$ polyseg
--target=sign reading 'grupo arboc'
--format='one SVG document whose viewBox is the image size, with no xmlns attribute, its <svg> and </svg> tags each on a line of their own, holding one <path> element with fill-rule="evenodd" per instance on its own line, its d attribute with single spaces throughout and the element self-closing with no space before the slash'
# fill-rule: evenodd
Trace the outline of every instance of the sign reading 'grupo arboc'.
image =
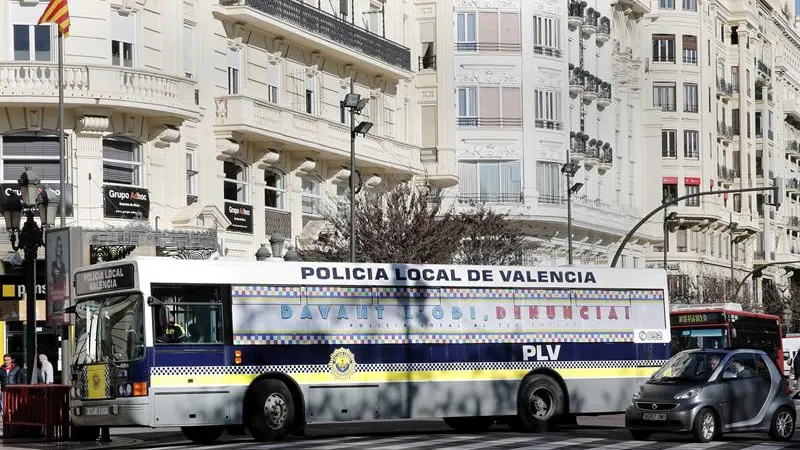
<svg viewBox="0 0 800 450">
<path fill-rule="evenodd" d="M 104 217 L 111 218 L 136 219 L 145 219 L 149 218 L 149 208 L 150 204 L 149 193 L 147 189 L 127 186 L 118 186 L 106 185 L 103 190 L 104 194 Z"/>
</svg>

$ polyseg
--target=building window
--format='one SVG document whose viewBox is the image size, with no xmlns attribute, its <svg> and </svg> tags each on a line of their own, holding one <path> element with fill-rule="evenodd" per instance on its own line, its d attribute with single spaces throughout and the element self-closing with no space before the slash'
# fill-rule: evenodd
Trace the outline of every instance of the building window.
<svg viewBox="0 0 800 450">
<path fill-rule="evenodd" d="M 477 51 L 476 30 L 476 14 L 472 12 L 467 13 L 464 12 L 456 14 L 456 47 L 457 51 Z"/>
<path fill-rule="evenodd" d="M 767 136 L 770 140 L 774 139 L 774 112 L 770 110 L 768 113 L 767 132 Z"/>
<path fill-rule="evenodd" d="M 683 10 L 688 11 L 697 11 L 697 0 L 682 0 L 682 4 Z"/>
<path fill-rule="evenodd" d="M 676 107 L 676 88 L 675 83 L 668 83 L 658 82 L 653 85 L 653 107 L 660 107 L 664 111 L 675 111 Z"/>
<path fill-rule="evenodd" d="M 239 93 L 239 69 L 232 67 L 228 67 L 228 95 L 235 95 Z"/>
<path fill-rule="evenodd" d="M 691 83 L 685 83 L 683 87 L 684 87 L 684 111 L 687 112 L 696 113 L 699 111 L 698 102 L 698 88 L 697 84 Z"/>
<path fill-rule="evenodd" d="M 282 80 L 281 71 L 281 65 L 277 63 L 274 64 L 270 63 L 267 66 L 267 102 L 274 104 L 279 104 L 280 100 L 281 80 Z"/>
<path fill-rule="evenodd" d="M 50 25 L 35 25 L 13 24 L 13 33 L 14 60 L 19 61 L 52 61 L 51 46 L 52 38 L 52 30 Z"/>
<path fill-rule="evenodd" d="M 308 114 L 316 114 L 316 93 L 317 89 L 316 82 L 316 77 L 312 76 L 306 76 L 305 99 L 305 112 Z"/>
<path fill-rule="evenodd" d="M 562 56 L 560 39 L 561 31 L 560 20 L 556 18 L 536 16 L 534 16 L 534 53 L 547 56 L 558 57 Z"/>
<path fill-rule="evenodd" d="M 302 219 L 304 227 L 309 221 L 320 219 L 321 215 L 320 207 L 322 198 L 321 187 L 322 182 L 315 178 L 309 176 L 302 178 L 301 187 Z"/>
<path fill-rule="evenodd" d="M 699 194 L 700 192 L 700 185 L 685 185 L 685 189 L 686 195 Z M 692 197 L 685 200 L 685 205 L 692 207 L 700 207 L 700 197 Z"/>
<path fill-rule="evenodd" d="M 675 63 L 675 35 L 652 35 L 652 54 L 653 62 L 668 62 Z"/>
<path fill-rule="evenodd" d="M 676 143 L 676 138 L 677 130 L 662 130 L 662 158 L 677 158 Z"/>
<path fill-rule="evenodd" d="M 112 10 L 110 19 L 111 31 L 111 62 L 113 66 L 134 67 L 134 55 L 136 39 L 136 14 L 120 14 L 118 11 Z"/>
<path fill-rule="evenodd" d="M 738 92 L 739 90 L 739 67 L 737 66 L 732 66 L 731 69 L 731 77 L 732 91 L 734 92 Z"/>
<path fill-rule="evenodd" d="M 461 126 L 478 126 L 477 107 L 477 89 L 473 87 L 468 88 L 458 88 L 457 93 L 458 111 L 457 124 Z"/>
<path fill-rule="evenodd" d="M 197 201 L 197 169 L 195 155 L 195 148 L 187 146 L 185 154 L 186 176 L 186 185 L 187 205 L 191 205 Z"/>
<path fill-rule="evenodd" d="M 659 9 L 673 9 L 675 8 L 674 1 L 676 0 L 658 0 L 659 4 Z"/>
<path fill-rule="evenodd" d="M 3 182 L 16 184 L 20 175 L 26 170 L 26 166 L 30 167 L 40 178 L 42 182 L 58 182 L 60 178 L 59 154 L 60 154 L 58 137 L 35 134 L 27 134 L 23 135 L 12 135 L 0 136 L 0 150 L 2 157 L 2 173 Z"/>
<path fill-rule="evenodd" d="M 247 167 L 241 162 L 230 160 L 223 162 L 224 180 L 224 199 L 228 201 L 243 203 L 247 203 Z"/>
<path fill-rule="evenodd" d="M 560 92 L 551 90 L 535 90 L 535 126 L 538 128 L 561 129 L 561 97 Z"/>
<path fill-rule="evenodd" d="M 228 49 L 228 54 L 227 82 L 228 90 L 228 95 L 234 95 L 239 94 L 240 88 L 240 79 L 241 57 L 242 56 L 240 52 Z"/>
<path fill-rule="evenodd" d="M 133 44 L 127 42 L 112 40 L 111 48 L 112 60 L 112 65 L 116 66 L 133 67 Z"/>
<path fill-rule="evenodd" d="M 684 35 L 682 36 L 683 50 L 683 62 L 689 64 L 697 65 L 697 36 Z"/>
<path fill-rule="evenodd" d="M 537 190 L 539 194 L 538 203 L 555 204 L 560 204 L 566 201 L 563 194 L 565 182 L 564 175 L 560 172 L 561 164 L 549 162 L 536 162 Z"/>
<path fill-rule="evenodd" d="M 522 192 L 521 173 L 521 163 L 517 161 L 482 161 L 478 162 L 462 161 L 459 164 L 459 199 L 473 201 L 499 203 L 518 203 Z"/>
<path fill-rule="evenodd" d="M 195 62 L 194 64 L 195 56 L 194 29 L 192 25 L 185 24 L 183 30 L 183 41 L 184 63 L 185 78 L 194 78 L 195 68 Z"/>
<path fill-rule="evenodd" d="M 671 183 L 662 183 L 662 193 L 663 199 L 674 199 L 678 198 L 677 188 L 677 184 Z"/>
<path fill-rule="evenodd" d="M 264 170 L 265 192 L 265 207 L 269 209 L 287 210 L 285 180 L 285 176 L 283 173 L 273 170 Z"/>
<path fill-rule="evenodd" d="M 141 149 L 139 144 L 130 140 L 118 138 L 107 138 L 103 140 L 103 182 L 105 183 L 138 186 L 141 185 L 141 174 L 142 166 Z"/>
<path fill-rule="evenodd" d="M 699 132 L 695 130 L 684 130 L 684 158 L 699 160 Z"/>
</svg>

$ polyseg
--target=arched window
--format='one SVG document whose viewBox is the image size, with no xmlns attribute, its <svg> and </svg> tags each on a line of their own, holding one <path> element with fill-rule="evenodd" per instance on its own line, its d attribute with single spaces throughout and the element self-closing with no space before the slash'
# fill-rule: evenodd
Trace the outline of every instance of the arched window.
<svg viewBox="0 0 800 450">
<path fill-rule="evenodd" d="M 311 220 L 316 220 L 321 218 L 322 181 L 318 178 L 312 176 L 302 177 L 301 187 L 302 195 L 302 213 L 303 227 Z"/>
<path fill-rule="evenodd" d="M 142 162 L 141 147 L 137 142 L 122 138 L 111 137 L 103 139 L 103 182 L 105 183 L 136 186 L 140 186 L 142 177 Z"/>
<path fill-rule="evenodd" d="M 247 192 L 247 167 L 240 162 L 232 160 L 228 160 L 223 163 L 224 175 L 224 200 L 241 203 L 248 203 Z"/>
<path fill-rule="evenodd" d="M 285 174 L 276 170 L 266 169 L 268 170 L 264 170 L 265 192 L 265 207 L 269 209 L 287 210 Z"/>
<path fill-rule="evenodd" d="M 0 136 L 0 155 L 2 155 L 2 182 L 16 184 L 19 177 L 25 170 L 25 166 L 29 166 L 40 178 L 43 183 L 56 183 L 60 181 L 59 148 L 58 135 L 39 133 L 26 133 Z"/>
</svg>

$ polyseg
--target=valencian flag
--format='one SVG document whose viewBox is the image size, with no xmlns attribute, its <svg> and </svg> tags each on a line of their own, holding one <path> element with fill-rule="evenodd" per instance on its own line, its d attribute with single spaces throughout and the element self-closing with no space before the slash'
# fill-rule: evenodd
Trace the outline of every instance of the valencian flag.
<svg viewBox="0 0 800 450">
<path fill-rule="evenodd" d="M 68 6 L 68 0 L 50 0 L 44 12 L 37 23 L 40 25 L 49 23 L 53 23 L 57 25 L 60 33 L 66 38 L 69 34 L 70 22 Z"/>
</svg>

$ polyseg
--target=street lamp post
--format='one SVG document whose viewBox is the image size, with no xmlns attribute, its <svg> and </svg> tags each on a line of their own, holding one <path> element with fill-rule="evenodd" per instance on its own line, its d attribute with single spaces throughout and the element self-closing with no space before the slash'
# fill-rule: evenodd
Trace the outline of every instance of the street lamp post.
<svg viewBox="0 0 800 450">
<path fill-rule="evenodd" d="M 579 165 L 571 162 L 570 159 L 569 150 L 567 153 L 567 162 L 562 166 L 561 171 L 565 175 L 567 180 L 566 184 L 567 190 L 567 228 L 568 250 L 568 264 L 572 266 L 573 262 L 572 255 L 573 251 L 572 238 L 572 215 L 571 200 L 572 194 L 577 192 L 583 185 L 583 183 L 578 183 L 572 184 L 572 179 L 579 169 Z"/>
<path fill-rule="evenodd" d="M 49 198 L 47 192 L 40 185 L 40 179 L 27 165 L 25 170 L 18 180 L 21 198 L 12 190 L 3 206 L 3 215 L 13 251 L 23 250 L 26 273 L 25 293 L 26 315 L 25 332 L 23 350 L 27 379 L 31 380 L 36 354 L 36 264 L 38 249 L 44 245 L 43 236 L 43 229 L 54 225 L 58 200 Z M 38 211 L 42 225 L 38 225 L 34 219 L 34 214 Z M 26 218 L 25 223 L 20 227 L 23 213 Z"/>
<path fill-rule="evenodd" d="M 350 162 L 349 191 L 350 215 L 349 221 L 350 229 L 350 262 L 356 262 L 356 236 L 355 205 L 356 185 L 355 174 L 356 176 L 355 139 L 358 134 L 365 136 L 373 126 L 373 123 L 366 121 L 362 121 L 355 125 L 355 115 L 359 115 L 368 102 L 368 98 L 362 99 L 360 95 L 354 92 L 354 78 L 351 77 L 350 84 L 350 93 L 346 94 L 342 104 L 344 108 L 349 109 L 350 129 Z"/>
</svg>

